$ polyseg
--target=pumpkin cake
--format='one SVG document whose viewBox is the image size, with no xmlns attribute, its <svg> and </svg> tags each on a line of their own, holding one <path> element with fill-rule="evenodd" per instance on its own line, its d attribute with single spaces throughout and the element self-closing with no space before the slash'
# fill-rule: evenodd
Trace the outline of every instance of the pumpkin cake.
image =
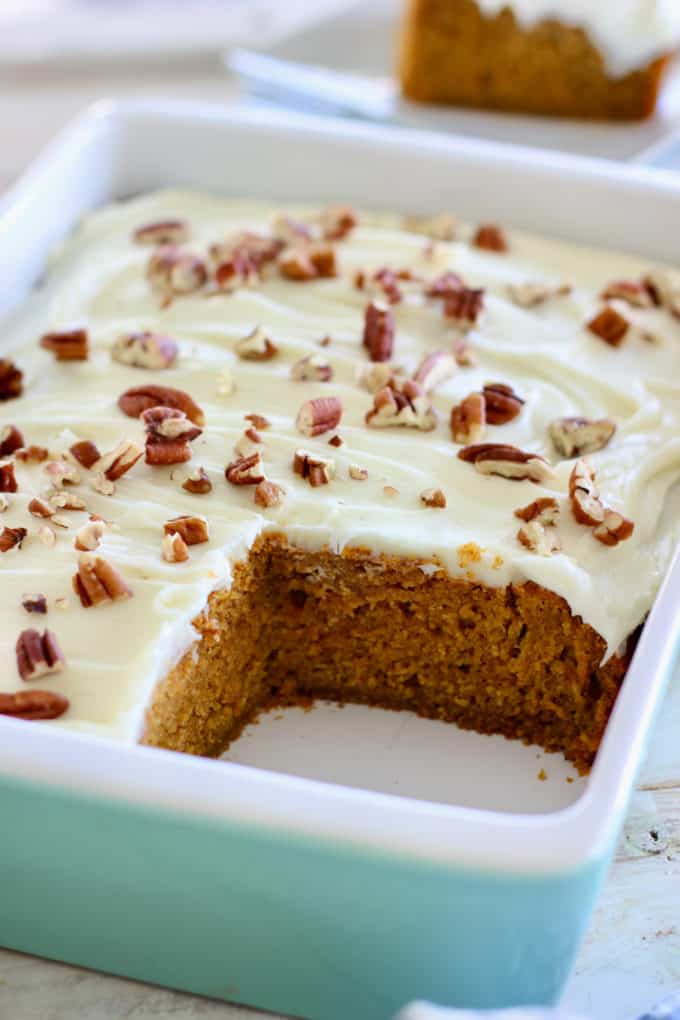
<svg viewBox="0 0 680 1020">
<path fill-rule="evenodd" d="M 399 72 L 403 94 L 412 100 L 535 114 L 613 120 L 634 120 L 648 117 L 654 112 L 662 79 L 670 58 L 680 43 L 680 5 L 639 0 L 622 4 L 616 0 L 448 0 L 408 0 L 403 25 Z"/>
<path fill-rule="evenodd" d="M 559 750 L 584 771 L 592 762 L 629 661 L 633 638 L 651 605 L 680 531 L 671 503 L 680 472 L 678 373 L 680 366 L 680 280 L 672 272 L 631 257 L 504 231 L 498 224 L 457 225 L 450 214 L 429 218 L 360 212 L 346 206 L 288 208 L 165 190 L 90 213 L 52 258 L 44 282 L 5 324 L 0 376 L 0 714 L 201 755 L 217 755 L 265 708 L 317 698 L 399 709 Z"/>
</svg>

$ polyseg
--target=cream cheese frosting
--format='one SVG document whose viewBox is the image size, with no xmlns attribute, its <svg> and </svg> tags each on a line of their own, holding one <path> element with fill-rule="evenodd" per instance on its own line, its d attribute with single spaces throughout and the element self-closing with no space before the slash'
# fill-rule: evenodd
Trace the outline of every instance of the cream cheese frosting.
<svg viewBox="0 0 680 1020">
<path fill-rule="evenodd" d="M 675 50 L 680 43 L 680 5 L 674 0 L 478 0 L 478 6 L 486 17 L 495 17 L 505 8 L 511 8 L 520 24 L 529 28 L 541 21 L 553 19 L 570 26 L 584 29 L 601 53 L 612 76 L 619 77 L 644 66 L 661 55 Z"/>
<path fill-rule="evenodd" d="M 108 495 L 92 490 L 87 470 L 73 490 L 107 523 L 99 553 L 119 570 L 134 598 L 83 610 L 70 585 L 78 561 L 73 538 L 88 514 L 64 511 L 69 528 L 53 528 L 57 542 L 48 549 L 36 534 L 45 523 L 29 515 L 27 505 L 49 484 L 42 464 L 16 463 L 18 491 L 8 495 L 0 526 L 28 528 L 23 546 L 0 555 L 0 693 L 31 689 L 17 674 L 14 643 L 23 628 L 47 626 L 56 633 L 68 664 L 63 672 L 41 678 L 37 686 L 67 695 L 71 709 L 54 723 L 128 741 L 138 740 L 145 707 L 155 684 L 190 646 L 194 636 L 191 623 L 212 590 L 229 586 L 233 568 L 261 533 L 279 529 L 304 548 L 363 546 L 378 552 L 420 557 L 425 571 L 441 570 L 497 586 L 529 579 L 565 597 L 573 612 L 604 637 L 610 655 L 646 617 L 680 533 L 680 322 L 662 308 L 622 309 L 634 326 L 619 348 L 610 347 L 583 327 L 602 306 L 600 291 L 612 279 L 635 279 L 656 268 L 638 258 L 512 233 L 508 255 L 485 251 L 468 244 L 469 231 L 459 227 L 460 240 L 430 244 L 395 216 L 361 213 L 359 226 L 337 245 L 339 276 L 298 284 L 273 273 L 260 285 L 217 294 L 192 293 L 163 306 L 145 276 L 150 249 L 132 242 L 133 231 L 143 224 L 181 216 L 192 228 L 187 250 L 204 255 L 211 244 L 245 230 L 268 234 L 281 207 L 166 190 L 92 212 L 54 256 L 43 284 L 3 327 L 3 353 L 24 371 L 24 396 L 0 404 L 0 424 L 15 423 L 29 442 L 63 454 L 76 440 L 93 440 L 104 454 L 125 438 L 144 446 L 142 422 L 122 415 L 116 400 L 127 388 L 153 382 L 186 390 L 205 412 L 205 431 L 192 444 L 192 462 L 174 467 L 149 466 L 141 459 Z M 451 268 L 471 286 L 485 288 L 485 313 L 467 335 L 478 364 L 459 368 L 431 394 L 439 422 L 433 431 L 365 426 L 373 398 L 356 380 L 369 362 L 361 341 L 367 294 L 353 285 L 353 276 L 387 265 L 431 279 Z M 452 406 L 490 381 L 509 383 L 525 402 L 516 420 L 489 429 L 486 438 L 540 454 L 553 464 L 555 477 L 541 485 L 482 475 L 459 458 L 447 423 Z M 635 522 L 633 536 L 615 547 L 605 547 L 568 512 L 568 483 L 574 460 L 559 460 L 548 436 L 549 422 L 566 415 L 614 418 L 618 428 L 610 444 L 591 456 L 604 502 Z M 405 300 L 393 306 L 396 329 L 393 362 L 411 375 L 426 353 L 449 348 L 456 333 L 442 315 L 441 303 L 424 297 L 420 286 L 405 285 Z M 250 413 L 264 414 L 272 426 L 262 433 L 265 475 L 286 490 L 280 507 L 256 507 L 251 486 L 232 486 L 223 477 Z M 558 554 L 542 557 L 518 543 L 515 510 L 544 495 L 560 503 Z M 121 335 L 146 329 L 174 337 L 180 350 L 175 365 L 161 372 L 112 361 L 111 347 Z M 342 401 L 341 447 L 328 446 L 330 432 L 311 439 L 298 434 L 294 420 L 303 401 L 331 394 Z M 168 563 L 161 558 L 163 523 L 179 514 L 199 514 L 209 521 L 210 541 L 192 547 L 185 563 Z M 38 342 L 44 333 L 74 326 L 86 324 L 92 349 L 87 362 L 57 362 Z M 509 299 L 508 284 L 570 282 L 572 291 L 534 308 L 519 307 Z M 300 447 L 336 461 L 331 483 L 314 488 L 292 470 L 294 455 Z M 235 346 L 258 325 L 264 326 L 280 350 L 271 362 L 241 360 Z M 303 357 L 322 353 L 334 375 L 329 382 L 295 381 L 290 368 Z M 212 480 L 212 492 L 197 497 L 183 490 L 182 481 L 200 464 Z M 48 616 L 28 615 L 20 603 L 23 593 L 45 594 Z M 419 495 L 432 487 L 445 492 L 446 509 L 427 509 Z M 318 210 L 297 207 L 285 210 L 297 218 L 313 217 Z M 350 465 L 366 469 L 365 481 L 350 477 Z"/>
</svg>

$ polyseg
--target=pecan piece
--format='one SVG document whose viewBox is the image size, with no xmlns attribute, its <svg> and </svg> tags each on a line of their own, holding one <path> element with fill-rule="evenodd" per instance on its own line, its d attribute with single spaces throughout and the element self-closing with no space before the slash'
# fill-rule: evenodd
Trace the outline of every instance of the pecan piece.
<svg viewBox="0 0 680 1020">
<path fill-rule="evenodd" d="M 297 282 L 306 282 L 316 279 L 319 275 L 310 255 L 309 246 L 296 246 L 287 247 L 278 257 L 278 267 L 282 275 L 289 280 Z"/>
<path fill-rule="evenodd" d="M 524 401 L 513 391 L 512 387 L 502 383 L 486 383 L 483 388 L 483 394 L 485 402 L 486 420 L 489 425 L 503 425 L 513 420 L 520 414 Z"/>
<path fill-rule="evenodd" d="M 368 470 L 358 465 L 350 464 L 348 468 L 348 473 L 351 480 L 365 481 L 368 477 Z"/>
<path fill-rule="evenodd" d="M 46 628 L 42 635 L 36 629 L 25 629 L 20 634 L 16 644 L 16 655 L 17 669 L 23 681 L 30 681 L 48 675 L 62 672 L 65 666 L 65 660 L 56 637 L 52 631 Z"/>
<path fill-rule="evenodd" d="M 436 426 L 436 414 L 429 400 L 421 386 L 409 379 L 400 390 L 395 390 L 389 385 L 375 395 L 373 407 L 365 416 L 366 424 L 371 427 L 392 427 L 399 426 L 414 427 L 424 431 L 432 431 Z"/>
<path fill-rule="evenodd" d="M 598 541 L 607 546 L 614 546 L 628 539 L 632 534 L 634 530 L 634 526 L 633 522 L 614 510 L 606 508 L 604 512 L 604 517 L 601 523 L 596 526 L 593 531 L 593 535 Z"/>
<path fill-rule="evenodd" d="M 49 455 L 49 451 L 44 447 L 33 445 L 29 446 L 16 451 L 16 460 L 26 463 L 41 463 L 48 459 Z"/>
<path fill-rule="evenodd" d="M 370 393 L 374 394 L 383 389 L 389 385 L 396 389 L 398 385 L 395 377 L 398 375 L 398 370 L 395 370 L 389 362 L 376 362 L 369 365 L 360 367 L 357 378 L 360 385 Z"/>
<path fill-rule="evenodd" d="M 402 301 L 403 294 L 398 282 L 397 274 L 391 269 L 385 266 L 380 268 L 373 274 L 372 279 L 375 284 L 386 300 L 391 304 L 396 304 Z"/>
<path fill-rule="evenodd" d="M 205 423 L 205 418 L 202 410 L 185 391 L 165 386 L 153 384 L 149 384 L 141 386 L 130 388 L 121 395 L 118 400 L 118 406 L 123 413 L 130 417 L 137 418 L 145 411 L 153 407 L 162 406 L 169 408 L 173 408 L 182 412 L 196 425 L 201 426 Z"/>
<path fill-rule="evenodd" d="M 359 220 L 357 212 L 349 205 L 335 205 L 325 208 L 320 214 L 320 220 L 322 235 L 327 240 L 343 240 L 358 224 Z"/>
<path fill-rule="evenodd" d="M 22 527 L 13 528 L 11 527 L 2 527 L 0 530 L 0 553 L 5 553 L 14 548 L 21 548 L 22 543 L 27 534 L 27 529 Z"/>
<path fill-rule="evenodd" d="M 164 534 L 161 543 L 161 550 L 162 558 L 168 563 L 183 562 L 189 559 L 189 554 L 187 544 L 179 532 L 174 532 Z"/>
<path fill-rule="evenodd" d="M 278 354 L 279 349 L 262 326 L 258 326 L 236 343 L 234 350 L 240 359 L 258 361 L 265 361 L 270 360 Z"/>
<path fill-rule="evenodd" d="M 603 300 L 618 299 L 627 303 L 632 307 L 643 308 L 649 308 L 655 303 L 649 289 L 643 281 L 627 280 L 610 281 L 600 295 Z"/>
<path fill-rule="evenodd" d="M 18 491 L 18 486 L 15 475 L 14 468 L 14 463 L 11 461 L 0 462 L 0 492 L 5 493 L 13 493 Z"/>
<path fill-rule="evenodd" d="M 78 596 L 84 608 L 95 607 L 106 602 L 114 602 L 132 597 L 132 592 L 117 569 L 101 557 L 91 555 L 87 553 L 82 553 L 78 558 L 78 571 L 72 578 L 73 589 Z"/>
<path fill-rule="evenodd" d="M 79 495 L 60 490 L 49 496 L 49 503 L 53 510 L 83 511 L 87 509 L 86 505 L 83 499 Z"/>
<path fill-rule="evenodd" d="M 175 296 L 184 296 L 200 290 L 207 282 L 208 276 L 206 265 L 200 257 L 187 252 L 182 252 L 169 246 L 160 248 L 152 254 L 147 265 L 147 278 L 152 291 L 160 296 L 165 304 Z"/>
<path fill-rule="evenodd" d="M 12 694 L 0 693 L 0 714 L 20 719 L 27 720 L 55 719 L 64 714 L 69 708 L 69 702 L 67 698 L 56 692 L 37 690 L 29 690 Z"/>
<path fill-rule="evenodd" d="M 586 328 L 592 333 L 597 336 L 610 346 L 619 347 L 630 327 L 629 321 L 611 306 L 607 305 L 591 320 L 587 324 Z"/>
<path fill-rule="evenodd" d="M 482 443 L 467 446 L 458 451 L 458 458 L 473 464 L 480 473 L 488 475 L 496 475 L 514 481 L 528 480 L 538 484 L 543 484 L 554 478 L 554 472 L 548 463 L 537 454 L 525 452 L 518 448 L 507 444 Z"/>
<path fill-rule="evenodd" d="M 308 437 L 316 436 L 336 428 L 342 418 L 342 403 L 337 397 L 319 397 L 305 402 L 301 406 L 296 419 L 296 426 L 299 432 Z"/>
<path fill-rule="evenodd" d="M 43 500 L 37 497 L 34 497 L 29 501 L 27 509 L 33 516 L 45 519 L 50 518 L 53 514 L 53 509 Z"/>
<path fill-rule="evenodd" d="M 445 495 L 441 489 L 431 488 L 421 492 L 420 497 L 421 502 L 428 508 L 446 508 L 447 503 Z"/>
<path fill-rule="evenodd" d="M 427 297 L 445 299 L 454 295 L 462 289 L 466 289 L 462 278 L 455 272 L 447 270 L 443 274 L 428 282 L 425 287 L 425 293 Z"/>
<path fill-rule="evenodd" d="M 170 246 L 187 242 L 190 237 L 190 230 L 186 221 L 179 219 L 168 219 L 166 220 L 149 223 L 136 228 L 133 234 L 133 238 L 136 243 L 145 245 Z"/>
<path fill-rule="evenodd" d="M 502 228 L 496 224 L 481 224 L 477 229 L 472 239 L 472 244 L 481 249 L 498 253 L 504 253 L 508 251 L 509 245 L 505 234 Z"/>
<path fill-rule="evenodd" d="M 163 526 L 164 534 L 169 535 L 179 533 L 187 546 L 203 543 L 209 541 L 209 532 L 208 523 L 205 518 L 193 515 L 182 515 L 165 522 Z"/>
<path fill-rule="evenodd" d="M 57 461 L 50 461 L 45 464 L 43 470 L 48 476 L 53 485 L 60 488 L 66 485 L 74 485 L 80 483 L 81 479 L 79 474 L 74 465 L 62 460 Z"/>
<path fill-rule="evenodd" d="M 471 443 L 478 443 L 484 434 L 486 423 L 485 401 L 482 394 L 474 392 L 466 397 L 460 404 L 453 407 L 451 411 L 450 424 L 453 442 L 466 444 Z"/>
<path fill-rule="evenodd" d="M 266 264 L 273 261 L 284 247 L 279 239 L 265 236 L 254 232 L 244 231 L 225 242 L 221 242 L 211 246 L 210 251 L 211 258 L 218 264 L 232 259 L 246 271 L 246 263 L 250 266 L 252 271 L 257 275 Z"/>
<path fill-rule="evenodd" d="M 6 425 L 0 431 L 0 458 L 8 457 L 24 446 L 24 438 L 22 433 L 15 425 Z"/>
<path fill-rule="evenodd" d="M 430 392 L 454 375 L 457 367 L 455 357 L 451 353 L 444 351 L 436 351 L 426 355 L 418 367 L 414 376 L 414 380 L 421 385 L 426 392 Z"/>
<path fill-rule="evenodd" d="M 276 239 L 284 245 L 287 245 L 312 240 L 312 233 L 309 225 L 296 219 L 283 212 L 276 215 L 272 225 L 272 231 Z"/>
<path fill-rule="evenodd" d="M 212 484 L 206 472 L 203 467 L 198 467 L 185 480 L 181 486 L 184 490 L 192 494 L 208 494 L 212 489 Z"/>
<path fill-rule="evenodd" d="M 302 358 L 293 365 L 291 369 L 291 376 L 294 381 L 311 381 L 326 382 L 331 380 L 333 375 L 333 371 L 331 366 L 325 358 L 318 354 L 313 354 Z"/>
<path fill-rule="evenodd" d="M 558 552 L 561 548 L 559 538 L 555 529 L 559 518 L 559 505 L 556 499 L 552 497 L 542 497 L 528 505 L 515 511 L 515 516 L 524 522 L 518 531 L 517 535 L 518 541 L 528 549 L 540 555 L 548 556 Z"/>
<path fill-rule="evenodd" d="M 275 483 L 266 479 L 258 483 L 254 491 L 254 500 L 255 504 L 264 508 L 271 508 L 279 505 L 283 502 L 284 491 L 282 487 Z"/>
<path fill-rule="evenodd" d="M 271 427 L 271 422 L 265 417 L 256 413 L 249 413 L 244 416 L 245 420 L 252 422 L 253 427 L 259 430 L 265 430 Z"/>
<path fill-rule="evenodd" d="M 650 296 L 653 304 L 657 307 L 663 307 L 675 318 L 680 319 L 680 282 L 669 274 L 664 272 L 654 272 L 647 275 L 642 281 Z"/>
<path fill-rule="evenodd" d="M 293 463 L 294 472 L 307 480 L 312 487 L 328 484 L 335 476 L 335 461 L 328 458 L 323 458 L 311 452 L 299 448 L 295 453 Z"/>
<path fill-rule="evenodd" d="M 445 296 L 443 309 L 445 317 L 454 320 L 456 325 L 462 329 L 469 329 L 476 323 L 483 309 L 484 295 L 484 288 L 474 288 L 462 287 Z"/>
<path fill-rule="evenodd" d="M 392 354 L 395 328 L 393 315 L 388 305 L 377 301 L 371 301 L 365 309 L 363 339 L 363 344 L 367 349 L 372 362 L 384 362 L 389 360 Z"/>
<path fill-rule="evenodd" d="M 170 367 L 176 359 L 178 352 L 178 344 L 171 337 L 149 331 L 141 331 L 120 336 L 115 342 L 111 350 L 111 356 L 114 361 L 130 366 L 148 369 L 160 370 Z"/>
<path fill-rule="evenodd" d="M 97 549 L 101 543 L 104 533 L 104 524 L 102 520 L 95 519 L 87 522 L 77 533 L 74 541 L 74 545 L 77 550 L 84 552 L 91 552 Z"/>
<path fill-rule="evenodd" d="M 23 374 L 10 359 L 0 358 L 0 402 L 19 397 L 23 391 Z"/>
<path fill-rule="evenodd" d="M 569 481 L 569 493 L 572 512 L 575 519 L 578 523 L 591 527 L 595 527 L 603 522 L 605 510 L 596 484 L 594 470 L 587 460 L 579 459 L 572 469 Z"/>
<path fill-rule="evenodd" d="M 343 439 L 337 434 L 328 439 L 328 444 L 338 448 L 345 444 L 344 443 Z"/>
<path fill-rule="evenodd" d="M 242 287 L 253 287 L 260 281 L 260 271 L 256 262 L 246 251 L 234 250 L 230 256 L 219 264 L 215 271 L 215 283 L 221 292 L 232 293 Z"/>
<path fill-rule="evenodd" d="M 616 430 L 616 423 L 610 418 L 592 420 L 580 417 L 565 417 L 552 421 L 548 428 L 549 434 L 556 450 L 561 456 L 566 458 L 579 457 L 596 452 L 604 448 L 611 440 Z"/>
<path fill-rule="evenodd" d="M 47 614 L 47 600 L 45 595 L 40 593 L 27 593 L 22 596 L 21 603 L 24 610 L 29 613 Z"/>
<path fill-rule="evenodd" d="M 235 485 L 256 485 L 265 480 L 264 471 L 262 467 L 262 460 L 260 452 L 256 452 L 246 457 L 241 457 L 227 465 L 225 472 L 225 476 L 228 482 Z"/>
<path fill-rule="evenodd" d="M 96 470 L 102 473 L 108 480 L 113 481 L 117 480 L 130 470 L 142 456 L 143 450 L 134 442 L 123 439 L 113 451 L 103 455 L 96 464 Z M 194 430 L 201 434 L 199 430 Z"/>
<path fill-rule="evenodd" d="M 87 470 L 91 469 L 101 456 L 100 452 L 93 442 L 87 440 L 83 440 L 75 443 L 70 447 L 69 452 L 78 463 Z"/>
<path fill-rule="evenodd" d="M 78 328 L 67 331 L 51 332 L 43 335 L 40 341 L 40 346 L 54 354 L 57 361 L 87 360 L 89 355 L 89 339 L 87 330 L 83 328 Z"/>
<path fill-rule="evenodd" d="M 172 407 L 156 406 L 142 412 L 141 417 L 146 430 L 145 455 L 146 463 L 152 465 L 166 465 L 182 463 L 190 459 L 191 455 L 189 443 L 202 434 L 202 429 L 192 424 L 183 412 Z M 136 456 L 132 463 L 136 462 Z"/>
<path fill-rule="evenodd" d="M 547 284 L 543 282 L 534 282 L 528 281 L 521 283 L 508 285 L 508 292 L 511 299 L 515 304 L 523 308 L 532 308 L 544 303 L 554 297 L 570 295 L 572 288 L 570 284 Z"/>
</svg>

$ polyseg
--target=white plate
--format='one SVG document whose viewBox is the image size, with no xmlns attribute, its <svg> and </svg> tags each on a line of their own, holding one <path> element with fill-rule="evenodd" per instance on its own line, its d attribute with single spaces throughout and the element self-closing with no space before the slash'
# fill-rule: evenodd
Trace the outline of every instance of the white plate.
<svg viewBox="0 0 680 1020">
<path fill-rule="evenodd" d="M 356 0 L 345 0 L 344 9 L 261 49 L 262 54 L 303 65 L 313 65 L 362 75 L 360 90 L 366 100 L 372 97 L 386 109 L 385 120 L 397 124 L 576 153 L 620 160 L 630 159 L 657 145 L 667 133 L 680 126 L 680 65 L 676 65 L 666 80 L 656 114 L 648 121 L 623 123 L 578 121 L 544 117 L 535 117 L 416 104 L 400 98 L 396 84 L 391 77 L 396 59 L 398 21 L 404 0 L 373 0 L 358 7 Z"/>
</svg>

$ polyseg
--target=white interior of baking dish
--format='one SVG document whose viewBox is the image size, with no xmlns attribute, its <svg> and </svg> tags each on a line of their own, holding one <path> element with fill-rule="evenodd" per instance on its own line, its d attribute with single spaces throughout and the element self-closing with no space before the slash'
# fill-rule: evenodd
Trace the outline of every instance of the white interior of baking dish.
<svg viewBox="0 0 680 1020">
<path fill-rule="evenodd" d="M 499 738 L 462 732 L 450 725 L 354 706 L 318 705 L 311 713 L 296 709 L 265 715 L 216 763 L 140 748 L 121 747 L 79 735 L 0 718 L 0 770 L 23 777 L 223 817 L 261 823 L 426 857 L 516 868 L 570 867 L 606 846 L 622 812 L 679 640 L 680 562 L 676 564 L 644 635 L 591 777 L 581 779 L 561 757 Z M 680 183 L 669 175 L 525 149 L 276 114 L 232 111 L 180 104 L 103 105 L 87 114 L 51 146 L 0 207 L 0 314 L 18 303 L 39 278 L 47 253 L 86 209 L 128 195 L 171 184 L 263 199 L 332 200 L 426 213 L 452 208 L 468 220 L 484 219 L 671 262 L 676 257 L 680 223 Z"/>
</svg>

